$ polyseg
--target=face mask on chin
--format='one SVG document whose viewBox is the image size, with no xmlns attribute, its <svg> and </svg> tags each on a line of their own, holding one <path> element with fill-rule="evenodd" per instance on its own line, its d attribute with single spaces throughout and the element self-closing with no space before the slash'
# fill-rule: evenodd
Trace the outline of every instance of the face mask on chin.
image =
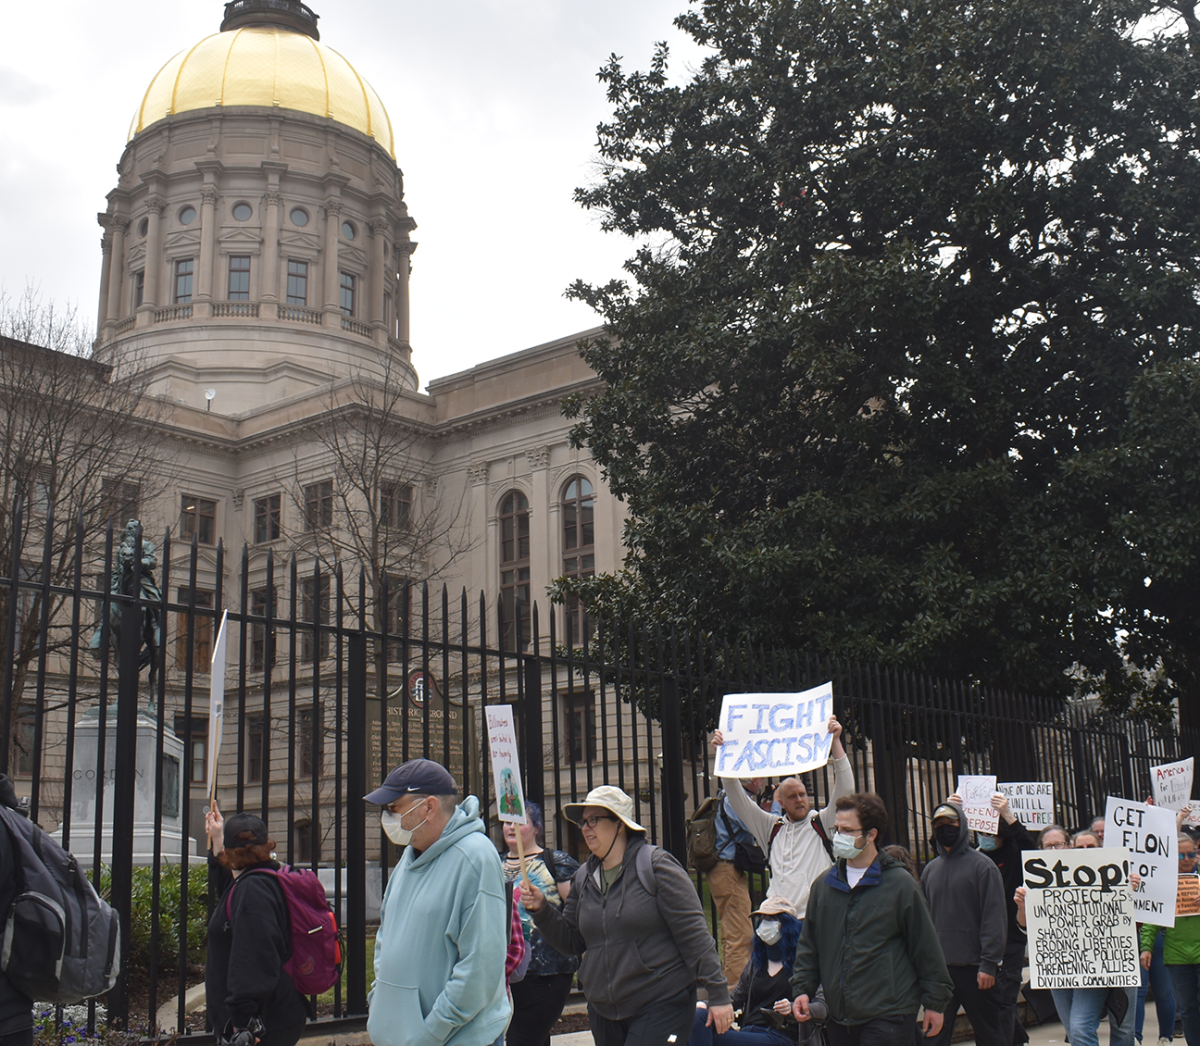
<svg viewBox="0 0 1200 1046">
<path fill-rule="evenodd" d="M 417 807 L 414 807 L 399 816 L 386 807 L 381 813 L 381 827 L 387 837 L 398 846 L 404 847 L 410 845 L 413 832 L 419 829 L 428 819 L 428 815 L 421 821 L 409 829 L 403 827 L 403 819 Z"/>
</svg>

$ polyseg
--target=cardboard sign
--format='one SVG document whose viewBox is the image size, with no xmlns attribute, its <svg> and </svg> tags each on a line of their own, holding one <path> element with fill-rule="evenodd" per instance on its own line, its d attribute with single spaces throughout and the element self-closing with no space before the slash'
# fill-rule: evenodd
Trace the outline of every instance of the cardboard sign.
<svg viewBox="0 0 1200 1046">
<path fill-rule="evenodd" d="M 1054 824 L 1054 795 L 1052 782 L 1012 782 L 998 784 L 996 789 L 1008 798 L 1010 808 L 1020 823 L 1029 828 L 1041 828 Z"/>
<path fill-rule="evenodd" d="M 979 775 L 963 775 L 958 777 L 957 793 L 961 800 L 968 827 L 983 834 L 994 835 L 998 833 L 999 815 L 996 809 L 992 807 L 991 800 L 997 789 L 995 776 Z"/>
<path fill-rule="evenodd" d="M 1194 774 L 1194 760 L 1192 756 L 1178 762 L 1150 767 L 1150 772 L 1154 798 L 1157 805 L 1177 812 L 1186 805 L 1193 808 L 1183 823 L 1193 825 L 1200 825 L 1200 802 L 1192 803 L 1191 796 Z"/>
<path fill-rule="evenodd" d="M 1050 851 L 1036 851 L 1023 853 L 1023 871 L 1027 892 L 1025 901 L 1032 988 L 1139 987 L 1140 969 L 1135 913 L 1129 884 L 1130 862 L 1128 853 L 1118 847 Z"/>
<path fill-rule="evenodd" d="M 211 659 L 210 674 L 209 747 L 207 768 L 210 798 L 215 795 L 217 776 L 217 768 L 223 723 L 225 676 L 226 672 L 227 620 L 228 611 L 224 610 Z"/>
<path fill-rule="evenodd" d="M 828 762 L 832 741 L 828 728 L 833 706 L 832 681 L 800 693 L 729 694 L 724 697 L 718 725 L 725 741 L 717 750 L 715 772 L 717 776 L 731 778 L 752 778 L 762 776 L 787 776 L 819 768 Z"/>
<path fill-rule="evenodd" d="M 521 824 L 527 820 L 519 764 L 518 747 L 512 705 L 490 705 L 485 707 L 490 753 L 499 820 Z"/>
<path fill-rule="evenodd" d="M 1175 914 L 1176 918 L 1200 915 L 1200 878 L 1193 874 L 1185 874 L 1178 877 L 1177 897 Z"/>
<path fill-rule="evenodd" d="M 1173 927 L 1178 877 L 1177 852 L 1177 833 L 1174 812 L 1167 809 L 1110 796 L 1107 800 L 1105 819 L 1105 842 L 1111 846 L 1123 847 L 1129 851 L 1132 858 L 1131 870 L 1137 872 L 1142 880 L 1133 897 L 1138 920 L 1165 927 Z"/>
</svg>

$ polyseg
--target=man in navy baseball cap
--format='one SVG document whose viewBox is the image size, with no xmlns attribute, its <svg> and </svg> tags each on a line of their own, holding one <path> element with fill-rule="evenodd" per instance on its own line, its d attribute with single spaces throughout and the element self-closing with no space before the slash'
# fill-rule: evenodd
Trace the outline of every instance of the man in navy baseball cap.
<svg viewBox="0 0 1200 1046">
<path fill-rule="evenodd" d="M 478 798 L 468 795 L 460 800 L 457 782 L 445 767 L 426 759 L 414 759 L 391 771 L 381 786 L 363 798 L 381 807 L 380 824 L 388 839 L 405 849 L 388 880 L 381 907 L 375 955 L 375 975 L 367 1033 L 378 1046 L 490 1046 L 505 1032 L 511 1011 L 504 976 L 511 920 L 498 854 L 486 835 Z M 439 943 L 435 950 L 420 947 L 431 940 Z"/>
</svg>

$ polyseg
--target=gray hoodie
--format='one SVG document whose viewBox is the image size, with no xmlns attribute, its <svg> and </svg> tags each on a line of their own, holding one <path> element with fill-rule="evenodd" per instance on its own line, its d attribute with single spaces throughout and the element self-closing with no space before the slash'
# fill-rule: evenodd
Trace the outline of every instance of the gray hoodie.
<svg viewBox="0 0 1200 1046">
<path fill-rule="evenodd" d="M 958 840 L 948 853 L 938 844 L 939 855 L 924 868 L 921 878 L 922 886 L 944 954 L 946 966 L 979 966 L 979 972 L 995 976 L 1004 956 L 1007 930 L 1007 915 L 1002 877 L 993 861 L 970 845 L 970 830 L 962 810 L 956 807 L 960 815 Z"/>
<path fill-rule="evenodd" d="M 624 1020 L 696 984 L 706 987 L 710 1005 L 729 1005 L 730 995 L 696 889 L 687 873 L 667 851 L 657 850 L 651 860 L 657 896 L 650 895 L 640 882 L 635 866 L 637 850 L 648 844 L 639 833 L 629 838 L 620 876 L 603 895 L 596 881 L 601 862 L 594 856 L 589 857 L 582 889 L 577 878 L 561 911 L 546 903 L 532 917 L 548 943 L 565 955 L 583 955 L 578 977 L 586 998 L 600 1015 L 611 1020 Z"/>
</svg>

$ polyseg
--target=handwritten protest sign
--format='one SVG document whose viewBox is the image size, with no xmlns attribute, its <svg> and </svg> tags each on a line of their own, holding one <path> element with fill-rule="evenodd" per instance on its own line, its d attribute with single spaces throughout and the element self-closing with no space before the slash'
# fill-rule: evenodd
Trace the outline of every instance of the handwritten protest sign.
<svg viewBox="0 0 1200 1046">
<path fill-rule="evenodd" d="M 961 798 L 963 810 L 969 827 L 973 830 L 994 836 L 998 832 L 999 814 L 991 805 L 991 798 L 997 790 L 995 776 L 979 775 L 961 775 L 958 779 L 957 794 Z"/>
<path fill-rule="evenodd" d="M 1140 985 L 1139 947 L 1136 937 L 1136 918 L 1129 884 L 1130 856 L 1121 848 L 1026 852 L 1023 856 L 1024 881 L 1028 891 L 1025 900 L 1032 988 L 1135 987 Z"/>
<path fill-rule="evenodd" d="M 1008 798 L 1010 809 L 1020 822 L 1027 827 L 1043 827 L 1054 824 L 1054 803 L 1053 782 L 1018 782 L 997 784 L 997 790 Z"/>
<path fill-rule="evenodd" d="M 217 781 L 217 767 L 223 726 L 227 636 L 227 610 L 224 610 L 210 663 L 210 692 L 209 747 L 207 771 L 210 789 L 209 794 L 210 802 L 214 799 Z"/>
<path fill-rule="evenodd" d="M 800 693 L 769 693 L 729 694 L 724 697 L 719 723 L 725 741 L 717 751 L 716 775 L 724 777 L 749 778 L 761 776 L 784 776 L 819 768 L 828 762 L 832 739 L 827 724 L 832 713 L 832 682 Z"/>
<path fill-rule="evenodd" d="M 1194 760 L 1192 756 L 1180 761 L 1151 767 L 1150 771 L 1154 797 L 1157 805 L 1177 812 L 1186 805 L 1191 805 L 1192 809 L 1184 823 L 1194 825 L 1200 825 L 1200 802 L 1192 803 L 1191 794 L 1194 777 Z"/>
<path fill-rule="evenodd" d="M 1200 915 L 1200 878 L 1192 874 L 1185 874 L 1178 877 L 1177 899 L 1175 914 L 1177 919 L 1183 917 Z"/>
<path fill-rule="evenodd" d="M 495 785 L 499 820 L 521 824 L 525 823 L 526 815 L 520 771 L 517 738 L 512 707 L 508 705 L 487 705 L 485 709 L 493 777 Z"/>
<path fill-rule="evenodd" d="M 1134 904 L 1139 920 L 1173 928 L 1178 875 L 1175 813 L 1167 809 L 1110 796 L 1107 800 L 1105 819 L 1105 842 L 1111 846 L 1123 847 L 1129 851 L 1132 858 L 1131 868 L 1141 876 L 1141 884 L 1134 894 Z"/>
</svg>

